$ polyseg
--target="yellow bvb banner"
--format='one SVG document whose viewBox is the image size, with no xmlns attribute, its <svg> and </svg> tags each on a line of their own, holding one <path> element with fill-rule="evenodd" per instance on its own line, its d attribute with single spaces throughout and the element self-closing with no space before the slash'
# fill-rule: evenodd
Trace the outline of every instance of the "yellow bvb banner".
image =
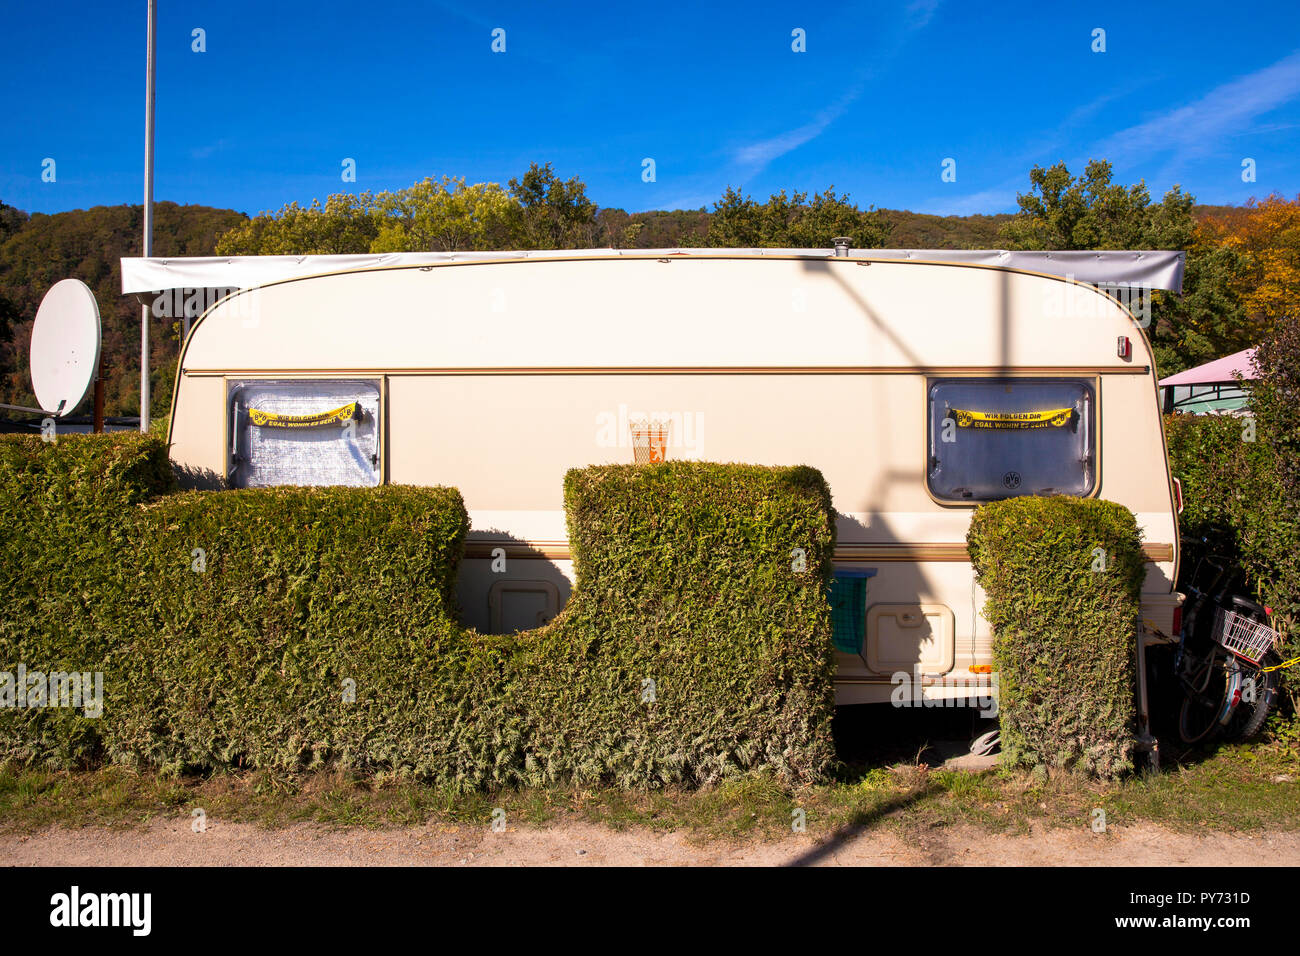
<svg viewBox="0 0 1300 956">
<path fill-rule="evenodd" d="M 303 428 L 343 423 L 360 417 L 358 401 L 330 411 L 307 415 L 288 415 L 268 412 L 252 408 L 248 410 L 250 420 L 253 425 L 264 427 Z"/>
<path fill-rule="evenodd" d="M 957 427 L 968 428 L 1029 429 L 1067 426 L 1071 420 L 1074 413 L 1074 408 L 1068 408 L 1023 412 L 985 412 L 953 408 L 949 410 L 955 419 Z"/>
</svg>

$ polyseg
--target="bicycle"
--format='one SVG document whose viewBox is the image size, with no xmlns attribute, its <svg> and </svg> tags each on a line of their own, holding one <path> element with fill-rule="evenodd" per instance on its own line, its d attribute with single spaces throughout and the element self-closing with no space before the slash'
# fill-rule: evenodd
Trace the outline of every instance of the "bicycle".
<svg viewBox="0 0 1300 956">
<path fill-rule="evenodd" d="M 1179 716 L 1179 736 L 1185 744 L 1205 745 L 1217 740 L 1244 741 L 1260 731 L 1277 696 L 1278 635 L 1268 624 L 1270 609 L 1242 595 L 1229 592 L 1240 573 L 1228 558 L 1210 554 L 1199 561 L 1188 589 L 1173 667 L 1184 694 Z M 1208 584 L 1199 587 L 1203 567 L 1213 570 Z"/>
</svg>

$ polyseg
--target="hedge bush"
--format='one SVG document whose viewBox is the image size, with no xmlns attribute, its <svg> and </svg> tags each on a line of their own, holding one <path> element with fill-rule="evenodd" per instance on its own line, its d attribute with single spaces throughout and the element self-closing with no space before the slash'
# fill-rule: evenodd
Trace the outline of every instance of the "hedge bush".
<svg viewBox="0 0 1300 956">
<path fill-rule="evenodd" d="M 20 662 L 39 672 L 98 670 L 109 653 L 125 594 L 122 557 L 138 549 L 130 529 L 133 510 L 142 502 L 176 489 L 164 442 L 132 433 L 92 436 L 68 435 L 48 444 L 36 436 L 0 435 L 0 670 L 14 674 Z M 59 766 L 83 764 L 97 757 L 100 741 L 96 721 L 85 718 L 82 711 L 63 708 L 5 709 L 0 709 L 0 758 L 47 759 Z"/>
<path fill-rule="evenodd" d="M 136 607 L 131 630 L 117 635 L 123 655 L 114 665 L 114 692 L 107 700 L 106 749 L 111 759 L 178 770 L 235 765 L 290 771 L 331 763 L 362 770 L 389 770 L 462 786 L 479 786 L 491 781 L 492 739 L 501 735 L 501 676 L 509 648 L 454 625 L 452 591 L 468 520 L 458 492 L 445 488 L 375 488 L 288 488 L 186 493 L 145 505 L 139 517 L 143 547 L 131 566 Z"/>
<path fill-rule="evenodd" d="M 815 780 L 831 764 L 832 656 L 824 587 L 829 577 L 834 530 L 829 491 L 814 470 L 683 464 L 573 471 L 565 481 L 579 585 L 567 609 L 544 629 L 511 636 L 481 635 L 454 623 L 454 582 L 468 521 L 460 495 L 447 488 L 289 488 L 171 494 L 169 466 L 157 439 L 62 439 L 58 447 L 12 446 L 4 492 L 6 513 L 39 526 L 46 520 L 83 529 L 77 536 L 44 532 L 32 541 L 28 577 L 10 578 L 22 551 L 6 543 L 3 572 L 15 604 L 5 603 L 1 665 L 55 663 L 104 674 L 104 715 L 94 720 L 63 708 L 0 712 L 0 756 L 72 767 L 100 759 L 177 771 L 239 766 L 289 771 L 326 764 L 414 777 L 457 789 L 564 781 L 645 785 L 707 783 L 744 770 L 770 769 L 789 781 Z M 57 599 L 42 597 L 41 573 L 59 572 Z M 20 486 L 35 492 L 45 511 L 15 505 Z"/>
<path fill-rule="evenodd" d="M 820 779 L 834 759 L 831 735 L 834 660 L 826 592 L 832 568 L 834 521 L 829 489 L 817 470 L 680 462 L 649 466 L 600 466 L 568 472 L 564 498 L 578 584 L 565 611 L 536 637 L 520 686 L 525 698 L 537 702 L 538 721 L 532 755 L 548 778 L 606 779 L 625 786 L 653 783 L 707 783 L 748 770 L 767 767 L 790 782 Z"/>
<path fill-rule="evenodd" d="M 1251 361 L 1256 377 L 1249 387 L 1249 405 L 1274 456 L 1273 462 L 1275 475 L 1293 509 L 1300 504 L 1300 401 L 1300 325 L 1293 311 L 1289 320 L 1276 322 L 1260 342 Z"/>
<path fill-rule="evenodd" d="M 1052 768 L 1076 767 L 1109 778 L 1131 768 L 1136 736 L 1136 641 L 1144 567 L 1140 530 L 1133 514 L 1121 505 L 1102 500 L 1054 496 L 1013 498 L 984 505 L 975 511 L 967 538 L 972 561 L 987 597 L 984 613 L 994 632 L 994 662 L 999 684 L 999 714 L 1004 762 L 1014 765 L 1045 765 Z"/>
<path fill-rule="evenodd" d="M 1168 415 L 1165 426 L 1172 473 L 1182 481 L 1185 506 L 1179 522 L 1182 534 L 1190 541 L 1181 556 L 1184 578 L 1192 572 L 1199 557 L 1208 552 L 1226 554 L 1240 562 L 1246 577 L 1245 583 L 1258 600 L 1275 610 L 1274 624 L 1289 636 L 1282 650 L 1287 659 L 1300 655 L 1296 624 L 1300 621 L 1300 511 L 1286 484 L 1283 457 L 1264 422 L 1245 417 L 1211 415 Z M 1281 672 L 1281 690 L 1287 705 L 1279 713 L 1295 714 L 1300 700 L 1300 671 L 1293 667 Z"/>
</svg>

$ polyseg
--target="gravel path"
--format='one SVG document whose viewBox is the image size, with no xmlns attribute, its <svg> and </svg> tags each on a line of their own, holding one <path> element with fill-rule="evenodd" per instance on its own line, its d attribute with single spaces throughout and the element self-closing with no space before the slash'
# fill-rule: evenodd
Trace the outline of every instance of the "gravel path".
<svg viewBox="0 0 1300 956">
<path fill-rule="evenodd" d="M 416 828 L 333 830 L 306 824 L 277 829 L 209 820 L 206 833 L 192 833 L 187 819 L 131 830 L 50 828 L 25 835 L 0 835 L 8 865 L 209 865 L 393 865 L 484 866 L 507 865 L 1049 865 L 1221 865 L 1226 858 L 1241 866 L 1300 864 L 1300 832 L 1282 831 L 1253 834 L 1175 833 L 1155 826 L 1113 827 L 1103 835 L 1082 828 L 1046 830 L 1025 835 L 996 835 L 971 827 L 938 827 L 905 836 L 891 832 L 843 833 L 826 840 L 794 835 L 778 841 L 695 843 L 684 832 L 618 831 L 589 824 L 564 824 L 542 829 L 508 827 L 504 832 L 433 824 Z"/>
</svg>

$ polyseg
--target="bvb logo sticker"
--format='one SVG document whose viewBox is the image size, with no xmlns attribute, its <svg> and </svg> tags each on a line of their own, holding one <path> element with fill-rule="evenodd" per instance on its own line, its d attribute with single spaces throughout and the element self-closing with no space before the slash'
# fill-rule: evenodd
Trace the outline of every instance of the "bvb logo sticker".
<svg viewBox="0 0 1300 956">
<path fill-rule="evenodd" d="M 1019 473 L 1014 471 L 1009 471 L 1003 475 L 1002 481 L 1005 487 L 1009 489 L 1014 489 L 1018 488 L 1021 482 L 1021 477 Z"/>
</svg>

